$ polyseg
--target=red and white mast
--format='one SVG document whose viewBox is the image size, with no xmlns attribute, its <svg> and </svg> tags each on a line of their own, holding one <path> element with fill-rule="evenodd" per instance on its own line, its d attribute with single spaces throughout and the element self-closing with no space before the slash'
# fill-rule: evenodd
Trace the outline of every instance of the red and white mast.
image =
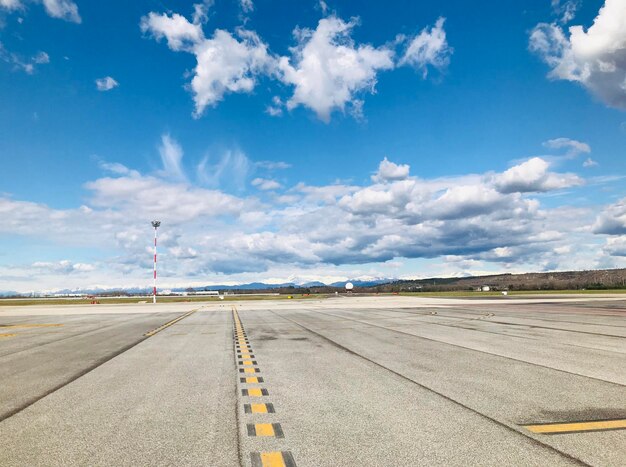
<svg viewBox="0 0 626 467">
<path fill-rule="evenodd" d="M 161 222 L 157 220 L 155 220 L 151 223 L 154 228 L 154 250 L 153 273 L 153 303 L 156 303 L 157 287 L 156 288 L 157 276 L 157 228 L 160 226 Z"/>
</svg>

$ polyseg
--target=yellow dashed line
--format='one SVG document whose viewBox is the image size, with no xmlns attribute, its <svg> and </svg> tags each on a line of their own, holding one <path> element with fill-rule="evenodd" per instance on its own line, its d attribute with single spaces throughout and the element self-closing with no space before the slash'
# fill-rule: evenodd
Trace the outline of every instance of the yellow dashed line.
<svg viewBox="0 0 626 467">
<path fill-rule="evenodd" d="M 245 383 L 259 383 L 258 377 L 246 377 L 245 379 Z"/>
<path fill-rule="evenodd" d="M 524 426 L 525 428 L 534 433 L 541 434 L 552 434 L 574 432 L 583 432 L 605 430 L 609 430 L 626 429 L 626 419 L 622 419 L 620 420 L 590 421 L 586 422 L 560 423 L 549 424 L 531 425 Z"/>
<path fill-rule="evenodd" d="M 244 373 L 256 373 L 256 372 L 254 368 L 244 368 Z"/>
<path fill-rule="evenodd" d="M 268 413 L 268 410 L 266 404 L 250 404 L 251 413 Z"/>
<path fill-rule="evenodd" d="M 18 334 L 12 333 L 13 334 L 6 333 L 4 334 L 0 334 L 0 338 L 8 338 L 16 336 Z"/>
<path fill-rule="evenodd" d="M 252 388 L 248 390 L 248 395 L 252 397 L 259 397 L 263 396 L 262 389 L 258 388 Z"/>
<path fill-rule="evenodd" d="M 262 452 L 261 455 L 261 460 L 263 467 L 286 467 L 283 459 L 282 453 L 278 452 Z"/>
<path fill-rule="evenodd" d="M 273 425 L 269 423 L 264 423 L 260 424 L 255 424 L 254 427 L 255 425 L 256 436 L 267 436 L 274 437 L 275 433 Z"/>
</svg>

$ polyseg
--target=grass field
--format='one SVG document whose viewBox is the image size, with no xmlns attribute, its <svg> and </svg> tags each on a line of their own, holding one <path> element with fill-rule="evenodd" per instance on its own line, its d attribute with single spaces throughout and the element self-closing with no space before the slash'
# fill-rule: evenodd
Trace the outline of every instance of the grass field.
<svg viewBox="0 0 626 467">
<path fill-rule="evenodd" d="M 71 298 L 41 298 L 9 299 L 0 299 L 0 306 L 57 305 L 86 305 L 91 303 L 93 299 L 85 298 Z M 272 300 L 326 298 L 328 294 L 315 294 L 303 295 L 299 294 L 289 295 L 226 295 L 223 301 L 262 300 Z M 157 298 L 158 303 L 206 302 L 216 302 L 221 300 L 216 296 L 165 296 Z M 151 302 L 152 297 L 99 297 L 95 300 L 101 304 L 117 304 L 140 303 Z"/>
<path fill-rule="evenodd" d="M 582 295 L 605 294 L 626 294 L 626 289 L 609 289 L 605 290 L 539 290 L 517 291 L 509 291 L 507 296 L 559 295 Z M 490 297 L 503 296 L 500 291 L 479 292 L 465 291 L 447 291 L 443 292 L 401 292 L 397 295 L 406 296 L 441 297 L 477 298 L 484 297 Z"/>
</svg>

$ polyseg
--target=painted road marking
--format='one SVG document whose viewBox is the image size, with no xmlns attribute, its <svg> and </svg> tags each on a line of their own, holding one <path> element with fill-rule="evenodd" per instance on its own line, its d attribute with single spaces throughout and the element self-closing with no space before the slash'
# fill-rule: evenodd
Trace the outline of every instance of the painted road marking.
<svg viewBox="0 0 626 467">
<path fill-rule="evenodd" d="M 249 342 L 238 315 L 236 307 L 232 306 L 232 313 L 235 324 L 234 341 L 238 364 L 246 367 L 238 369 L 240 373 L 255 374 L 261 371 L 257 368 L 252 368 L 251 365 L 257 365 L 257 361 L 253 360 L 255 357 L 252 353 Z M 292 455 L 289 451 L 277 451 L 273 452 L 251 452 L 251 459 L 252 467 L 295 467 L 296 464 Z M 249 436 L 254 437 L 284 438 L 284 433 L 279 423 L 246 423 L 247 431 Z M 244 408 L 244 414 L 275 414 L 273 403 L 245 403 Z M 263 388 L 241 389 L 243 396 L 252 397 L 260 397 L 269 395 L 268 389 Z M 259 376 L 240 377 L 240 384 L 258 384 L 264 382 L 264 378 Z"/>
<path fill-rule="evenodd" d="M 0 338 L 8 338 L 16 336 L 18 334 L 12 333 L 3 333 L 5 334 L 0 334 Z"/>
<path fill-rule="evenodd" d="M 244 413 L 275 413 L 274 407 L 272 403 L 253 403 L 251 404 L 244 404 Z"/>
<path fill-rule="evenodd" d="M 607 420 L 587 421 L 564 423 L 553 423 L 530 425 L 525 425 L 524 427 L 533 433 L 542 434 L 553 434 L 600 431 L 604 431 L 626 429 L 626 419 L 618 419 L 616 420 Z"/>
<path fill-rule="evenodd" d="M 50 327 L 59 327 L 64 325 L 62 324 L 11 324 L 3 325 L 5 324 L 0 324 L 0 328 L 29 328 Z"/>
<path fill-rule="evenodd" d="M 296 464 L 290 451 L 283 451 L 281 452 L 257 452 L 251 453 L 251 463 L 252 467 L 296 467 Z"/>
<path fill-rule="evenodd" d="M 249 389 L 242 389 L 242 395 L 244 396 L 253 397 L 257 397 L 268 396 L 269 394 L 267 390 L 268 389 L 260 388 L 251 388 Z"/>
<path fill-rule="evenodd" d="M 247 429 L 249 437 L 250 436 L 283 438 L 284 434 L 281 427 L 279 423 L 259 423 L 255 424 L 247 424 Z"/>
<path fill-rule="evenodd" d="M 243 377 L 239 379 L 241 383 L 263 383 L 264 381 L 262 377 Z"/>
<path fill-rule="evenodd" d="M 172 325 L 185 318 L 199 310 L 200 308 L 189 311 L 181 316 L 170 321 L 155 329 L 144 334 L 144 336 L 149 337 L 150 337 Z"/>
</svg>

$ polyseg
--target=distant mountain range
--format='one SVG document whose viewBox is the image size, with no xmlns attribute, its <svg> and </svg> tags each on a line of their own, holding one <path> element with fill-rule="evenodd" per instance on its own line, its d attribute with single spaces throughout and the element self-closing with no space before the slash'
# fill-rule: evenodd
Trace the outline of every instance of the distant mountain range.
<svg viewBox="0 0 626 467">
<path fill-rule="evenodd" d="M 516 274 L 500 274 L 481 276 L 446 277 L 410 280 L 403 280 L 387 278 L 374 278 L 363 280 L 340 281 L 327 284 L 317 281 L 299 283 L 295 281 L 276 284 L 256 282 L 234 285 L 210 285 L 199 287 L 160 288 L 159 291 L 169 290 L 180 293 L 191 289 L 196 292 L 212 290 L 268 291 L 275 290 L 288 293 L 290 288 L 344 288 L 347 282 L 352 282 L 356 288 L 364 288 L 373 287 L 375 292 L 400 292 L 462 290 L 473 290 L 484 287 L 489 287 L 493 290 L 560 290 L 626 288 L 626 269 L 610 269 L 606 270 L 571 271 Z M 151 294 L 151 287 L 135 288 L 102 288 L 64 289 L 45 293 L 45 295 L 110 295 L 118 292 L 136 295 L 141 294 Z M 7 291 L 0 292 L 0 296 L 19 296 L 44 295 L 44 293 L 21 293 Z"/>
<path fill-rule="evenodd" d="M 234 285 L 211 285 L 195 287 L 162 288 L 175 292 L 184 292 L 192 289 L 197 292 L 208 290 L 261 290 L 282 289 L 291 287 L 298 288 L 325 287 L 345 287 L 347 282 L 351 282 L 356 287 L 366 287 L 389 283 L 398 279 L 384 278 L 367 280 L 353 280 L 338 282 L 327 284 L 317 281 L 302 283 L 290 282 L 275 284 L 256 282 Z M 45 292 L 45 295 L 74 295 L 78 294 L 91 295 L 111 294 L 116 292 L 127 293 L 132 295 L 145 294 L 150 294 L 153 288 L 149 287 L 141 288 L 133 287 L 128 288 L 91 288 L 63 289 L 50 292 Z M 43 295 L 43 292 L 24 293 L 20 293 L 13 291 L 0 291 L 0 296 L 20 296 Z"/>
</svg>

